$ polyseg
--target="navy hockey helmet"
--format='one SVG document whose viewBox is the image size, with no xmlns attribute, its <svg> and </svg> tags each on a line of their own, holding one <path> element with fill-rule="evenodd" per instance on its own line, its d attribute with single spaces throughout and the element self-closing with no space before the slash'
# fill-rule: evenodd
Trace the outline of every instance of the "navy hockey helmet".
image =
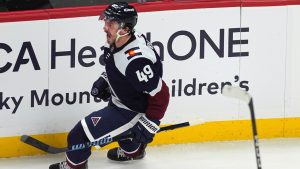
<svg viewBox="0 0 300 169">
<path fill-rule="evenodd" d="M 117 21 L 121 26 L 121 28 L 123 28 L 127 27 L 132 31 L 137 22 L 138 17 L 136 9 L 132 6 L 130 5 L 126 2 L 119 2 L 109 5 L 102 13 L 99 19 L 102 20 L 106 19 L 111 20 Z"/>
</svg>

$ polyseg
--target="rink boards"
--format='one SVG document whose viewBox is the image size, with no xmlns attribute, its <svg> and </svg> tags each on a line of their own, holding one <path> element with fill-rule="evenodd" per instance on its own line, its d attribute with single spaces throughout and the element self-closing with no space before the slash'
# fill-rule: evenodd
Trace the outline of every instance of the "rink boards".
<svg viewBox="0 0 300 169">
<path fill-rule="evenodd" d="M 164 66 L 164 78 L 169 87 L 171 95 L 171 101 L 165 117 L 162 122 L 163 125 L 172 124 L 201 118 L 205 123 L 200 125 L 158 134 L 152 144 L 166 144 L 209 141 L 251 139 L 251 131 L 250 116 L 247 104 L 221 96 L 221 88 L 228 83 L 246 90 L 253 96 L 260 138 L 291 137 L 300 137 L 300 102 L 299 75 L 300 33 L 300 1 L 282 1 L 255 2 L 222 1 L 216 2 L 166 3 L 153 3 L 149 5 L 137 5 L 139 20 L 136 29 L 144 34 L 151 41 L 163 60 Z M 98 15 L 103 7 L 96 6 L 72 9 L 49 10 L 26 12 L 21 12 L 14 14 L 0 14 L 0 121 L 0 157 L 7 157 L 38 154 L 41 152 L 19 142 L 19 136 L 23 134 L 30 134 L 50 144 L 58 146 L 65 146 L 66 134 L 79 120 L 93 111 L 104 107 L 107 103 L 96 100 L 89 95 L 91 85 L 103 70 L 100 60 L 102 52 L 100 48 L 105 40 L 105 35 L 102 30 L 103 25 L 98 20 Z M 155 11 L 160 7 L 161 11 Z"/>
</svg>

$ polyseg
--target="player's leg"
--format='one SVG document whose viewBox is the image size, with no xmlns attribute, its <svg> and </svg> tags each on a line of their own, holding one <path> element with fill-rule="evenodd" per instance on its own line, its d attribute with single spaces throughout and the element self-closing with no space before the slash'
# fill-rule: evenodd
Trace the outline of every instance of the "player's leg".
<svg viewBox="0 0 300 169">
<path fill-rule="evenodd" d="M 146 144 L 137 144 L 132 142 L 131 139 L 125 139 L 127 140 L 122 140 L 118 142 L 120 147 L 114 148 L 109 150 L 107 154 L 107 157 L 112 160 L 117 161 L 125 161 L 138 160 L 144 158 L 146 151 L 145 153 Z"/>
<path fill-rule="evenodd" d="M 88 142 L 92 142 L 100 139 L 109 135 L 112 137 L 119 135 L 129 130 L 138 120 L 141 115 L 127 110 L 118 108 L 114 106 L 109 106 L 102 109 L 94 112 L 87 116 L 83 119 L 73 128 L 68 136 L 68 146 Z M 90 147 L 89 149 L 79 150 L 73 151 L 66 153 L 67 158 L 66 163 L 71 169 L 87 169 L 87 160 L 91 153 Z M 54 167 L 50 169 L 55 169 Z"/>
<path fill-rule="evenodd" d="M 84 119 L 83 123 L 87 123 L 87 126 L 90 126 L 86 132 L 92 134 L 86 134 L 90 137 L 90 141 L 96 138 L 100 139 L 109 135 L 112 137 L 130 132 L 131 128 L 136 124 L 138 120 L 142 115 L 128 110 L 112 106 L 113 112 L 111 109 L 110 113 L 104 114 L 101 115 L 101 119 L 105 118 L 106 123 L 101 123 L 98 127 L 94 127 L 93 121 L 90 119 L 97 117 L 94 113 Z M 129 139 L 125 140 L 119 141 L 120 148 L 116 148 L 109 151 L 107 155 L 109 159 L 119 161 L 127 161 L 133 159 L 142 158 L 144 155 L 144 150 L 146 146 L 144 145 L 134 143 Z M 124 155 L 122 159 L 122 152 L 125 152 L 125 157 Z M 100 131 L 99 126 L 101 129 L 102 133 L 98 132 Z"/>
<path fill-rule="evenodd" d="M 66 161 L 50 165 L 49 169 L 87 169 L 87 160 L 91 154 L 91 148 L 85 148 L 87 149 L 78 150 L 66 153 Z M 78 122 L 70 132 L 69 132 L 67 140 L 69 146 L 72 145 L 89 142 L 89 141 L 85 133 L 81 124 L 81 122 Z"/>
</svg>

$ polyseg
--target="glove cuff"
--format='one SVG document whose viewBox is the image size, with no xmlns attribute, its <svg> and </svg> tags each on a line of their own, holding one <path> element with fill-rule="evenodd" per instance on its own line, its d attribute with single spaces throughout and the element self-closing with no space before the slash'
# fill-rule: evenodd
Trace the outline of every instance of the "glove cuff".
<svg viewBox="0 0 300 169">
<path fill-rule="evenodd" d="M 149 119 L 144 115 L 142 115 L 139 119 L 139 123 L 141 123 L 144 127 L 145 128 L 151 133 L 154 134 L 158 132 L 160 128 L 159 126 L 159 122 L 160 121 L 156 120 L 153 121 Z"/>
<path fill-rule="evenodd" d="M 152 118 L 150 118 L 146 115 L 145 117 L 149 120 L 153 122 L 158 126 L 160 125 L 160 120 Z"/>
</svg>

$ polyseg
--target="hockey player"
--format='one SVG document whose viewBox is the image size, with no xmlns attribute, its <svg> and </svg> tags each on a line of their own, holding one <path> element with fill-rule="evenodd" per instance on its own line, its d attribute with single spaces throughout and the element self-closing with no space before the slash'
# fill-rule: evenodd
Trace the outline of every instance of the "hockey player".
<svg viewBox="0 0 300 169">
<path fill-rule="evenodd" d="M 129 133 L 133 133 L 133 138 L 119 141 L 119 147 L 111 149 L 107 152 L 107 157 L 112 160 L 119 161 L 125 161 L 141 159 L 145 156 L 145 149 L 148 143 L 152 142 L 154 136 L 159 129 L 160 121 L 164 115 L 169 102 L 169 93 L 167 85 L 162 79 L 163 70 L 161 60 L 152 45 L 146 40 L 145 36 L 138 34 L 134 30 L 138 18 L 137 13 L 135 8 L 125 2 L 118 2 L 108 6 L 100 16 L 100 20 L 104 22 L 104 32 L 106 33 L 107 45 L 104 46 L 104 53 L 105 71 L 101 75 L 94 83 L 90 94 L 103 100 L 109 100 L 108 106 L 100 110 L 91 113 L 75 125 L 73 129 L 69 132 L 67 140 L 69 146 L 82 143 L 95 141 L 108 136 L 114 137 L 115 136 Z M 52 164 L 49 169 L 87 169 L 88 158 L 91 154 L 91 148 L 73 151 L 66 153 L 66 160 L 60 163 Z"/>
</svg>

